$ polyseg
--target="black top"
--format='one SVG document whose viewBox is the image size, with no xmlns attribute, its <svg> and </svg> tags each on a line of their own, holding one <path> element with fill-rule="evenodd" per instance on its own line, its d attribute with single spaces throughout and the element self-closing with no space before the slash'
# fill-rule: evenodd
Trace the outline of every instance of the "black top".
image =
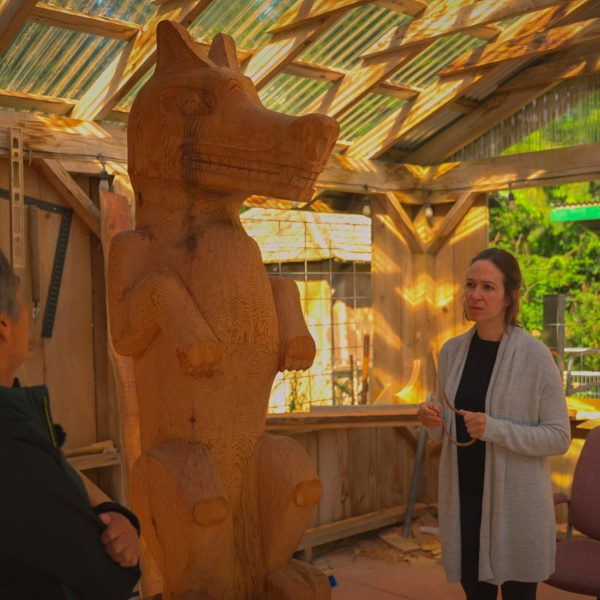
<svg viewBox="0 0 600 600">
<path fill-rule="evenodd" d="M 488 388 L 495 363 L 500 342 L 484 341 L 475 332 L 470 345 L 466 361 L 457 392 L 454 406 L 459 410 L 486 413 L 485 401 Z M 485 442 L 478 439 L 475 443 L 467 447 L 458 447 L 459 490 L 461 496 L 476 497 L 481 498 L 483 494 L 486 446 Z M 472 439 L 467 430 L 463 418 L 456 415 L 457 442 L 467 443 Z"/>
<path fill-rule="evenodd" d="M 134 526 L 140 527 L 136 517 L 125 508 L 113 503 L 106 503 L 92 509 L 83 490 L 78 485 L 56 444 L 46 389 L 43 385 L 30 388 L 0 388 L 0 599 L 5 600 L 124 600 L 129 598 L 140 576 L 139 567 L 122 568 L 107 555 L 100 540 L 101 534 L 106 527 L 98 517 L 99 513 L 114 510 L 126 515 Z"/>
</svg>

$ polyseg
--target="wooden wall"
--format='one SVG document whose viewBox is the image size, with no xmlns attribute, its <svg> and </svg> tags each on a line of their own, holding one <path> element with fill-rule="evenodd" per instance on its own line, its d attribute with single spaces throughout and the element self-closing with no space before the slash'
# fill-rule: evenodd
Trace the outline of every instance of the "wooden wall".
<svg viewBox="0 0 600 600">
<path fill-rule="evenodd" d="M 41 274 L 41 295 L 40 316 L 37 324 L 33 324 L 32 309 L 30 256 L 28 250 L 25 269 L 17 269 L 30 323 L 29 357 L 17 373 L 23 385 L 45 384 L 49 388 L 53 418 L 67 430 L 66 448 L 80 447 L 110 437 L 118 444 L 119 422 L 114 410 L 110 415 L 108 401 L 109 373 L 97 366 L 106 363 L 106 318 L 103 281 L 103 260 L 99 264 L 100 242 L 77 214 L 73 215 L 52 338 L 41 338 L 41 331 L 55 252 L 61 216 L 44 210 L 38 210 Z M 25 194 L 43 201 L 70 208 L 60 195 L 35 166 L 29 166 L 25 160 L 24 170 Z M 93 481 L 98 482 L 111 497 L 117 499 L 121 497 L 119 466 L 85 472 Z M 0 197 L 0 248 L 10 258 L 9 201 Z M 0 188 L 9 190 L 8 161 L 0 159 Z M 86 194 L 90 193 L 89 177 L 73 177 Z M 29 211 L 25 211 L 26 238 L 29 231 Z"/>
<path fill-rule="evenodd" d="M 426 400 L 427 392 L 435 392 L 436 382 L 435 358 L 445 340 L 465 332 L 470 325 L 463 325 L 461 297 L 464 280 L 469 262 L 477 253 L 488 246 L 488 210 L 485 196 L 480 195 L 436 252 L 413 252 L 406 238 L 396 226 L 389 207 L 378 201 L 373 204 L 373 257 L 372 261 L 374 328 L 374 368 L 372 383 L 375 398 L 382 392 L 386 402 L 393 402 L 395 394 L 403 389 L 410 381 L 416 360 L 419 374 L 410 392 L 403 400 L 409 403 L 418 403 Z M 434 234 L 446 214 L 436 207 L 436 212 L 432 230 Z M 419 231 L 424 226 L 417 215 L 416 221 Z M 429 240 L 423 235 L 423 243 Z"/>
<path fill-rule="evenodd" d="M 407 504 L 416 454 L 397 427 L 374 428 L 328 429 L 299 434 L 293 436 L 306 450 L 316 468 L 324 488 L 324 495 L 309 527 L 324 525 L 387 508 Z M 437 502 L 437 477 L 439 462 L 439 454 L 425 458 L 422 464 L 416 502 Z M 420 426 L 412 426 L 406 428 L 416 440 Z"/>
</svg>

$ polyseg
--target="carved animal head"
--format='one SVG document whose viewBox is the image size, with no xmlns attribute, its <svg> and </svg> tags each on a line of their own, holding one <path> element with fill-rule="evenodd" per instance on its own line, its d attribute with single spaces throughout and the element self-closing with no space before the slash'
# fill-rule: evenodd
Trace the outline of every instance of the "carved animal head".
<svg viewBox="0 0 600 600">
<path fill-rule="evenodd" d="M 163 21 L 157 27 L 157 67 L 155 73 L 138 93 L 131 111 L 128 130 L 129 152 L 129 171 L 134 183 L 150 179 L 183 182 L 207 189 L 236 191 L 302 201 L 310 201 L 317 177 L 323 171 L 339 134 L 339 125 L 333 118 L 318 114 L 295 117 L 269 110 L 263 106 L 251 80 L 239 72 L 235 44 L 231 37 L 219 34 L 214 38 L 208 56 L 185 28 L 173 22 Z"/>
</svg>

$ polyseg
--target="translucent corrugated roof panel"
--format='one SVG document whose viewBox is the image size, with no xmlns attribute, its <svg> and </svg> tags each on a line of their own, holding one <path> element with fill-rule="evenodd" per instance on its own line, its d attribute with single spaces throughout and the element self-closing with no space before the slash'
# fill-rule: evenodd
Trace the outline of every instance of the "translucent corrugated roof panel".
<svg viewBox="0 0 600 600">
<path fill-rule="evenodd" d="M 403 105 L 405 101 L 391 97 L 384 96 L 377 94 L 369 94 L 363 101 L 359 103 L 351 110 L 342 116 L 340 120 L 341 133 L 339 139 L 348 142 L 352 142 L 366 133 L 398 108 Z"/>
<path fill-rule="evenodd" d="M 73 99 L 80 98 L 127 42 L 31 23 L 25 23 L 2 58 L 0 74 L 0 88 L 10 90 Z M 146 0 L 129 0 L 125 2 L 108 2 L 100 0 L 52 0 L 53 5 L 92 14 L 143 24 L 157 9 Z"/>
<path fill-rule="evenodd" d="M 304 61 L 327 65 L 334 68 L 351 69 L 360 62 L 360 56 L 385 33 L 393 27 L 409 23 L 412 18 L 375 4 L 368 4 L 352 10 L 347 13 L 318 40 L 307 49 L 299 58 Z"/>
<path fill-rule="evenodd" d="M 222 32 L 232 36 L 240 47 L 256 50 L 270 40 L 270 36 L 267 32 L 294 4 L 296 0 L 235 0 L 231 1 L 214 0 L 207 10 L 203 12 L 189 28 L 190 33 L 197 38 L 203 38 L 211 40 L 217 33 Z"/>
</svg>

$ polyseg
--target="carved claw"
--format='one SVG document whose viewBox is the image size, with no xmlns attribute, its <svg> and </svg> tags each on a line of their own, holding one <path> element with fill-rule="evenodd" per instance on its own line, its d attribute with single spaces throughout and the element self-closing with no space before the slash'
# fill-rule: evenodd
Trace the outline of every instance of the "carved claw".
<svg viewBox="0 0 600 600">
<path fill-rule="evenodd" d="M 288 565 L 268 572 L 266 576 L 267 582 L 267 591 L 266 600 L 316 600 L 315 595 L 315 591 L 293 567 Z"/>
<path fill-rule="evenodd" d="M 282 342 L 280 349 L 279 368 L 280 371 L 301 371 L 309 369 L 312 365 L 316 354 L 316 347 L 314 339 L 310 336 L 300 336 L 293 338 L 286 342 Z"/>
<path fill-rule="evenodd" d="M 332 592 L 328 577 L 319 569 L 307 563 L 294 559 L 289 563 L 313 590 L 315 594 L 315 600 L 330 600 Z"/>
<path fill-rule="evenodd" d="M 217 600 L 214 596 L 205 590 L 201 590 L 197 591 L 191 591 L 176 595 L 172 596 L 170 600 Z"/>
<path fill-rule="evenodd" d="M 212 376 L 223 359 L 221 346 L 218 342 L 211 340 L 199 340 L 187 348 L 182 350 L 176 349 L 177 356 L 182 370 L 184 374 L 194 377 L 205 376 Z"/>
</svg>

